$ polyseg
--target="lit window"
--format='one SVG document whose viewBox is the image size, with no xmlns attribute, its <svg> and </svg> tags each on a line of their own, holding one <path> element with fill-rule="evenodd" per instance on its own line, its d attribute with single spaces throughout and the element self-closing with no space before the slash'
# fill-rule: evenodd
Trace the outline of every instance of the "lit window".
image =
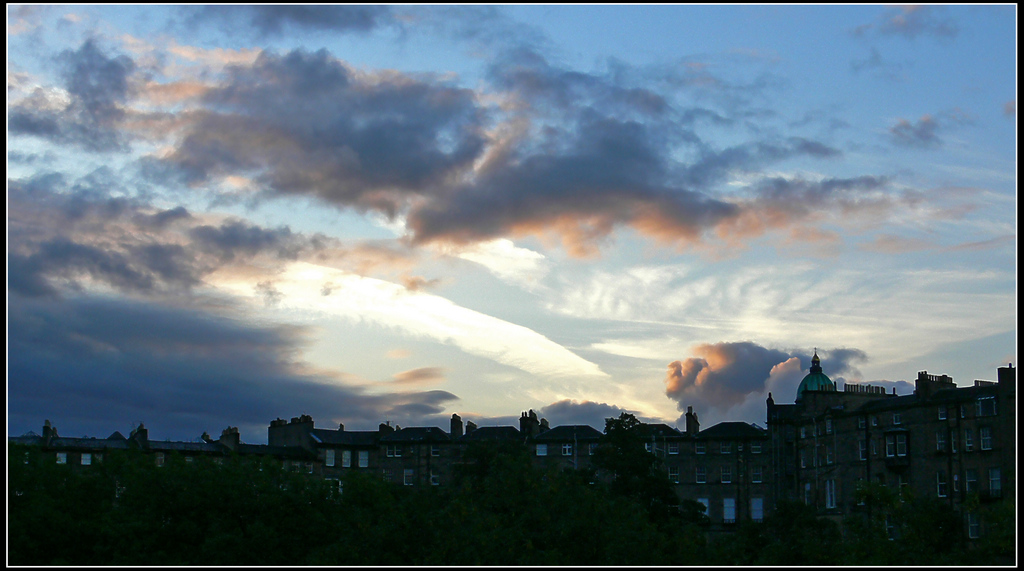
<svg viewBox="0 0 1024 571">
<path fill-rule="evenodd" d="M 536 444 L 535 450 L 536 456 L 547 456 L 547 444 Z"/>
<path fill-rule="evenodd" d="M 751 498 L 750 506 L 750 510 L 751 520 L 758 522 L 763 521 L 763 498 Z"/>
<path fill-rule="evenodd" d="M 721 468 L 721 483 L 731 483 L 732 479 L 732 472 L 731 467 L 726 466 Z"/>
<path fill-rule="evenodd" d="M 696 483 L 706 483 L 706 468 L 702 466 L 695 467 L 695 477 Z"/>
<path fill-rule="evenodd" d="M 990 427 L 979 427 L 980 446 L 981 450 L 992 450 L 992 436 Z"/>
<path fill-rule="evenodd" d="M 947 497 L 947 486 L 946 473 L 939 471 L 941 472 L 937 472 L 936 483 L 937 481 L 937 497 Z"/>
<path fill-rule="evenodd" d="M 414 477 L 414 469 L 404 469 L 403 474 L 403 484 L 406 486 L 411 486 L 415 484 Z"/>
<path fill-rule="evenodd" d="M 946 436 L 944 430 L 936 431 L 935 437 L 936 441 L 936 451 L 943 452 L 946 450 Z"/>
<path fill-rule="evenodd" d="M 989 474 L 989 486 L 990 494 L 994 497 L 1001 497 L 1001 473 L 1000 468 L 996 467 L 997 468 L 990 468 L 988 472 Z"/>
<path fill-rule="evenodd" d="M 972 452 L 974 448 L 973 439 L 973 435 L 972 430 L 968 428 L 964 432 L 964 448 L 965 452 Z"/>
<path fill-rule="evenodd" d="M 56 455 L 56 463 L 59 464 L 67 464 L 67 453 L 65 452 L 57 452 Z"/>
<path fill-rule="evenodd" d="M 673 467 L 668 467 L 668 475 L 670 480 L 674 483 L 679 483 L 680 479 L 679 476 L 680 472 L 679 471 L 679 467 L 675 466 L 671 466 Z"/>
<path fill-rule="evenodd" d="M 561 449 L 563 456 L 571 456 L 573 453 L 573 445 L 570 443 L 563 443 Z"/>
<path fill-rule="evenodd" d="M 723 523 L 735 523 L 736 519 L 735 502 L 735 498 L 723 498 Z"/>
<path fill-rule="evenodd" d="M 701 441 L 697 441 L 696 443 L 695 441 L 695 453 L 698 454 L 705 454 L 706 449 L 706 445 L 705 442 Z"/>
<path fill-rule="evenodd" d="M 826 482 L 826 508 L 831 509 L 836 507 L 835 479 L 827 479 Z"/>
<path fill-rule="evenodd" d="M 81 465 L 91 465 L 92 461 L 92 455 L 89 453 L 82 453 L 81 458 Z"/>
<path fill-rule="evenodd" d="M 752 483 L 761 483 L 763 478 L 763 470 L 761 466 L 754 466 L 752 470 Z"/>
<path fill-rule="evenodd" d="M 364 468 L 368 467 L 369 451 L 365 450 L 359 450 L 358 453 L 358 468 Z"/>
<path fill-rule="evenodd" d="M 327 449 L 325 452 L 325 465 L 329 467 L 334 467 L 335 465 L 336 455 L 335 450 L 331 449 Z"/>
<path fill-rule="evenodd" d="M 344 468 L 351 468 L 352 455 L 351 450 L 343 450 L 342 455 L 341 466 Z"/>
</svg>

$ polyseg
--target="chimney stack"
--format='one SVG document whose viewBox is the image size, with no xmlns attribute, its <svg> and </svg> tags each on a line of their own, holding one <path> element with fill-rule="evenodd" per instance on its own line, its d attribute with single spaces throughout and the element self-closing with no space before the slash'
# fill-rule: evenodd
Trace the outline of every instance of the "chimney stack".
<svg viewBox="0 0 1024 571">
<path fill-rule="evenodd" d="M 695 435 L 699 433 L 699 422 L 697 416 L 693 411 L 692 406 L 688 406 L 685 416 L 686 423 L 685 430 L 687 435 Z"/>
<path fill-rule="evenodd" d="M 455 439 L 461 437 L 463 434 L 463 424 L 461 419 L 458 415 L 453 413 L 451 418 L 450 425 L 450 438 Z"/>
<path fill-rule="evenodd" d="M 230 427 L 230 426 L 223 430 L 218 442 L 220 443 L 230 450 L 236 450 L 240 442 L 240 435 L 237 427 Z"/>
<path fill-rule="evenodd" d="M 467 435 L 471 433 L 476 430 L 477 426 L 474 422 L 470 421 L 467 421 L 466 426 L 465 432 Z"/>
</svg>

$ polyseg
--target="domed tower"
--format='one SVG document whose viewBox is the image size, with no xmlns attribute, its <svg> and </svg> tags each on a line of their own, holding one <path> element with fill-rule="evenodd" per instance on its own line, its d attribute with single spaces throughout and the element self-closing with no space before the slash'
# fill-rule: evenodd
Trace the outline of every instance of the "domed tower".
<svg viewBox="0 0 1024 571">
<path fill-rule="evenodd" d="M 809 372 L 803 379 L 799 385 L 796 398 L 796 402 L 800 402 L 805 390 L 815 390 L 836 391 L 836 386 L 827 375 L 823 373 L 819 358 L 815 350 L 813 355 Z"/>
</svg>

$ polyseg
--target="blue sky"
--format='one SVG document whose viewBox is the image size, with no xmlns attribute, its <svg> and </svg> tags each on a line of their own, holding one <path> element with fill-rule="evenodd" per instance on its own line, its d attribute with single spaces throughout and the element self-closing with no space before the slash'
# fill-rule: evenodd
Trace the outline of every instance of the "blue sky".
<svg viewBox="0 0 1024 571">
<path fill-rule="evenodd" d="M 677 425 L 690 405 L 706 427 L 730 419 L 764 424 L 764 398 L 790 402 L 816 348 L 831 379 L 910 392 L 917 371 L 951 375 L 962 386 L 994 377 L 995 367 L 1016 362 L 1016 6 L 283 6 L 8 6 L 8 433 L 21 434 L 50 419 L 66 435 L 105 436 L 144 421 L 153 438 L 189 439 L 235 425 L 247 442 L 263 442 L 270 419 L 310 414 L 320 425 L 372 430 L 379 422 L 446 427 L 452 412 L 481 424 L 515 424 L 520 412 L 533 408 L 553 424 L 583 423 L 603 428 L 603 419 L 627 410 L 646 420 Z"/>
</svg>

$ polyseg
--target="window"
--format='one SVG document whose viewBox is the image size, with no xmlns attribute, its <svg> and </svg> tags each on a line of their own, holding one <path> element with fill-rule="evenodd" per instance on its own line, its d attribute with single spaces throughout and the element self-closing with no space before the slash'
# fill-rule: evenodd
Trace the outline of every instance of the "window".
<svg viewBox="0 0 1024 571">
<path fill-rule="evenodd" d="M 561 449 L 563 456 L 571 456 L 573 453 L 573 445 L 570 443 L 563 443 Z"/>
<path fill-rule="evenodd" d="M 679 467 L 675 466 L 671 466 L 673 467 L 668 467 L 668 475 L 670 480 L 674 483 L 679 483 L 680 480 L 679 475 Z"/>
<path fill-rule="evenodd" d="M 965 472 L 965 491 L 969 493 L 977 490 L 977 471 L 974 469 L 967 469 Z"/>
<path fill-rule="evenodd" d="M 706 449 L 706 445 L 705 442 L 701 441 L 697 441 L 696 443 L 695 441 L 695 453 L 698 454 L 705 454 Z"/>
<path fill-rule="evenodd" d="M 895 457 L 895 435 L 886 435 L 886 457 Z"/>
<path fill-rule="evenodd" d="M 754 454 L 760 454 L 761 452 L 762 446 L 760 442 L 752 442 L 750 448 L 751 453 Z"/>
<path fill-rule="evenodd" d="M 314 469 L 314 464 L 311 462 L 306 462 L 305 466 L 306 468 L 306 472 L 310 474 L 312 474 Z"/>
<path fill-rule="evenodd" d="M 873 455 L 877 455 L 877 446 L 876 439 L 872 439 L 870 442 L 871 446 L 871 454 Z"/>
<path fill-rule="evenodd" d="M 953 486 L 953 492 L 958 492 L 960 491 L 959 480 L 959 474 L 953 474 L 952 480 Z"/>
<path fill-rule="evenodd" d="M 804 484 L 804 502 L 806 505 L 810 505 L 812 500 L 811 488 L 811 484 L 808 482 Z"/>
<path fill-rule="evenodd" d="M 81 465 L 91 465 L 92 463 L 92 457 L 91 453 L 82 453 L 81 456 Z"/>
<path fill-rule="evenodd" d="M 994 468 L 990 468 L 988 472 L 989 476 L 989 487 L 990 495 L 994 497 L 1001 497 L 1001 473 L 1000 468 L 996 467 Z"/>
<path fill-rule="evenodd" d="M 833 430 L 832 421 L 830 418 L 825 420 L 825 428 L 826 434 L 831 434 Z"/>
<path fill-rule="evenodd" d="M 155 458 L 155 462 L 157 466 L 163 466 L 165 462 L 165 457 L 164 453 L 160 452 L 162 453 L 157 453 Z"/>
<path fill-rule="evenodd" d="M 892 421 L 894 425 L 898 425 L 901 424 L 901 414 L 899 413 L 893 413 Z"/>
<path fill-rule="evenodd" d="M 431 470 L 430 473 L 430 483 L 432 486 L 436 486 L 440 485 L 440 477 L 435 471 Z"/>
<path fill-rule="evenodd" d="M 410 486 L 414 485 L 415 481 L 415 474 L 414 469 L 407 469 L 409 468 L 403 470 L 403 484 L 406 486 Z"/>
<path fill-rule="evenodd" d="M 878 424 L 877 417 L 873 415 L 870 418 L 871 422 L 871 426 L 877 426 Z"/>
<path fill-rule="evenodd" d="M 350 450 L 342 450 L 342 459 L 341 464 L 343 468 L 347 468 L 351 467 L 352 455 Z"/>
<path fill-rule="evenodd" d="M 978 514 L 974 513 L 967 513 L 968 533 L 968 537 L 972 539 L 977 539 L 980 535 L 980 523 Z"/>
<path fill-rule="evenodd" d="M 858 440 L 859 456 L 859 460 L 867 460 L 868 454 L 868 448 L 867 441 L 863 439 Z"/>
<path fill-rule="evenodd" d="M 702 466 L 695 467 L 695 479 L 696 483 L 706 483 L 706 468 Z"/>
<path fill-rule="evenodd" d="M 826 482 L 826 508 L 831 509 L 836 507 L 835 479 L 827 479 Z"/>
<path fill-rule="evenodd" d="M 430 453 L 432 457 L 439 457 L 440 455 L 440 445 L 436 444 L 432 444 L 431 447 Z"/>
<path fill-rule="evenodd" d="M 645 450 L 649 453 L 652 452 L 652 446 L 650 442 L 646 442 L 644 446 L 645 446 Z"/>
<path fill-rule="evenodd" d="M 992 450 L 992 436 L 990 427 L 980 427 L 979 430 L 980 446 L 981 450 Z"/>
<path fill-rule="evenodd" d="M 185 458 L 185 462 L 187 463 L 191 463 L 194 461 L 194 457 L 190 456 L 186 456 Z"/>
<path fill-rule="evenodd" d="M 806 427 L 802 426 L 800 428 L 800 438 L 802 439 L 806 438 Z"/>
<path fill-rule="evenodd" d="M 358 468 L 364 468 L 368 467 L 369 451 L 365 450 L 359 450 L 358 453 Z"/>
<path fill-rule="evenodd" d="M 944 405 L 938 407 L 938 420 L 946 420 L 947 418 L 947 410 L 945 406 Z"/>
<path fill-rule="evenodd" d="M 973 433 L 971 429 L 967 428 L 964 432 L 964 448 L 965 452 L 972 452 L 974 448 L 973 437 Z"/>
<path fill-rule="evenodd" d="M 833 464 L 833 456 L 832 449 L 829 445 L 825 447 L 826 451 L 826 464 L 829 465 Z"/>
<path fill-rule="evenodd" d="M 762 483 L 763 477 L 763 471 L 762 466 L 757 465 L 752 468 L 752 483 Z"/>
<path fill-rule="evenodd" d="M 940 430 L 935 432 L 936 446 L 936 451 L 940 452 L 944 452 L 946 449 L 946 439 L 945 430 Z"/>
<path fill-rule="evenodd" d="M 720 443 L 720 453 L 723 454 L 730 454 L 731 452 L 732 446 L 730 442 L 724 442 Z"/>
<path fill-rule="evenodd" d="M 595 450 L 597 449 L 598 444 L 596 443 L 590 443 L 588 446 L 588 455 L 593 455 Z"/>
<path fill-rule="evenodd" d="M 897 490 L 899 495 L 899 499 L 902 503 L 906 498 L 909 493 L 909 483 L 906 476 L 903 474 L 897 474 Z"/>
<path fill-rule="evenodd" d="M 547 456 L 547 444 L 536 444 L 535 450 L 536 456 Z"/>
<path fill-rule="evenodd" d="M 907 455 L 907 434 L 896 434 L 896 455 L 901 457 Z"/>
<path fill-rule="evenodd" d="M 995 397 L 985 397 L 977 399 L 977 416 L 994 416 L 996 413 L 996 406 Z"/>
<path fill-rule="evenodd" d="M 858 429 L 862 429 L 866 427 L 866 421 L 864 417 L 858 417 Z"/>
<path fill-rule="evenodd" d="M 937 472 L 936 478 L 937 486 L 937 497 L 947 497 L 947 486 L 946 473 L 939 471 L 941 472 Z"/>
<path fill-rule="evenodd" d="M 65 452 L 57 452 L 56 455 L 56 463 L 59 464 L 67 464 L 67 453 Z"/>
<path fill-rule="evenodd" d="M 737 443 L 737 452 L 743 452 L 744 448 L 744 444 L 741 442 L 739 443 Z"/>
<path fill-rule="evenodd" d="M 386 457 L 402 457 L 402 450 L 401 446 L 397 445 L 386 445 Z"/>
<path fill-rule="evenodd" d="M 329 467 L 335 466 L 335 450 L 331 449 L 327 449 L 325 452 L 325 465 Z"/>
<path fill-rule="evenodd" d="M 751 498 L 750 505 L 750 510 L 751 520 L 758 522 L 763 521 L 763 498 Z"/>
<path fill-rule="evenodd" d="M 679 443 L 677 442 L 672 442 L 668 444 L 668 454 L 672 455 L 676 455 L 679 454 Z"/>
<path fill-rule="evenodd" d="M 721 469 L 721 483 L 732 483 L 732 468 L 724 465 Z"/>
<path fill-rule="evenodd" d="M 696 501 L 704 506 L 704 512 L 705 516 L 710 516 L 710 502 L 708 498 L 698 498 Z"/>
<path fill-rule="evenodd" d="M 959 407 L 959 414 L 961 419 L 966 418 L 966 406 L 962 404 Z"/>
<path fill-rule="evenodd" d="M 802 448 L 799 452 L 800 460 L 800 466 L 801 468 L 805 468 L 807 467 L 806 456 L 806 450 Z"/>
<path fill-rule="evenodd" d="M 735 498 L 723 498 L 723 523 L 735 523 L 736 519 L 736 513 Z"/>
<path fill-rule="evenodd" d="M 393 470 L 389 468 L 382 469 L 382 480 L 388 482 L 392 482 L 394 478 Z"/>
<path fill-rule="evenodd" d="M 953 433 L 950 438 L 951 450 L 954 454 L 958 452 L 958 446 L 957 437 L 955 433 Z"/>
</svg>

